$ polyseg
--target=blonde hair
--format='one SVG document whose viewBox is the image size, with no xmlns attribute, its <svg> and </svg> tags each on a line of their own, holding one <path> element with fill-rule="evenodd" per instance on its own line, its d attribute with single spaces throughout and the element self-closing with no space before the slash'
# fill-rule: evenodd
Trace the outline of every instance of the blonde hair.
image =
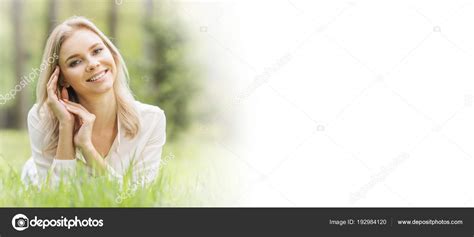
<svg viewBox="0 0 474 237">
<path fill-rule="evenodd" d="M 59 120 L 53 114 L 49 107 L 44 105 L 48 97 L 47 92 L 47 84 L 53 72 L 59 61 L 59 53 L 62 44 L 76 29 L 86 29 L 90 30 L 99 36 L 112 54 L 117 68 L 117 76 L 113 87 L 115 94 L 117 105 L 117 110 L 118 118 L 125 132 L 125 136 L 131 139 L 135 137 L 140 128 L 138 113 L 134 106 L 135 100 L 129 87 L 129 74 L 125 63 L 117 48 L 113 44 L 92 22 L 84 17 L 79 17 L 75 16 L 68 19 L 57 26 L 51 33 L 46 44 L 43 55 L 42 62 L 48 62 L 54 57 L 54 63 L 48 63 L 48 67 L 41 71 L 36 89 L 38 112 L 40 116 L 47 116 L 40 119 L 44 122 L 43 127 L 47 133 L 45 139 L 47 145 L 43 148 L 43 153 L 55 154 L 57 147 L 59 136 Z"/>
</svg>

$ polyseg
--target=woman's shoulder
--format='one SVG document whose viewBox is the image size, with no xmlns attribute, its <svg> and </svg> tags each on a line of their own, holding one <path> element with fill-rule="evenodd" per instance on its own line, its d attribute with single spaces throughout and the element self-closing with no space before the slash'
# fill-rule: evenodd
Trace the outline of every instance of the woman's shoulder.
<svg viewBox="0 0 474 237">
<path fill-rule="evenodd" d="M 44 113 L 43 109 L 40 110 L 40 109 L 37 103 L 35 103 L 31 108 L 28 113 L 28 123 L 37 123 L 41 120 L 40 119 Z"/>
<path fill-rule="evenodd" d="M 44 106 L 40 110 L 40 108 L 36 102 L 31 108 L 28 113 L 27 120 L 28 127 L 30 131 L 33 129 L 44 132 L 44 122 L 46 121 L 42 121 L 41 118 L 44 118 L 45 111 L 44 110 Z"/>
<path fill-rule="evenodd" d="M 159 107 L 155 105 L 146 104 L 139 101 L 135 101 L 135 106 L 139 115 L 141 119 L 145 120 L 145 121 L 149 119 L 154 119 L 152 120 L 158 119 L 165 118 L 165 112 Z"/>
</svg>

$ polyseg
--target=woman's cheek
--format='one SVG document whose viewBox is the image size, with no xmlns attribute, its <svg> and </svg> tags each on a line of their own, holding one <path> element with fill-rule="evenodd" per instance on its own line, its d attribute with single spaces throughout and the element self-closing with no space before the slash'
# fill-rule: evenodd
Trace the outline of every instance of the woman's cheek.
<svg viewBox="0 0 474 237">
<path fill-rule="evenodd" d="M 114 59 L 113 56 L 110 51 L 107 51 L 107 53 L 105 55 L 106 60 L 111 63 L 114 63 Z"/>
<path fill-rule="evenodd" d="M 71 84 L 79 84 L 81 82 L 82 78 L 82 74 L 80 73 L 80 69 L 77 68 L 73 70 L 70 73 L 70 78 Z"/>
</svg>

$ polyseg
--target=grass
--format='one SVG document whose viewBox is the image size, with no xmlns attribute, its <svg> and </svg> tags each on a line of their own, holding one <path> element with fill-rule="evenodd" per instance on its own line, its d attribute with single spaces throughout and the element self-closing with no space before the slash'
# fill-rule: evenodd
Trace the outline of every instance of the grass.
<svg viewBox="0 0 474 237">
<path fill-rule="evenodd" d="M 227 163 L 227 154 L 210 140 L 194 135 L 173 143 L 167 143 L 163 149 L 162 161 L 167 157 L 167 161 L 163 164 L 156 181 L 148 188 L 125 187 L 121 189 L 117 182 L 113 182 L 105 179 L 78 176 L 75 182 L 63 183 L 56 187 L 44 187 L 40 189 L 23 185 L 20 179 L 21 169 L 24 163 L 30 156 L 30 150 L 27 131 L 0 130 L 0 207 L 145 207 L 168 206 L 231 206 L 233 197 L 236 192 L 235 186 L 236 182 Z"/>
</svg>

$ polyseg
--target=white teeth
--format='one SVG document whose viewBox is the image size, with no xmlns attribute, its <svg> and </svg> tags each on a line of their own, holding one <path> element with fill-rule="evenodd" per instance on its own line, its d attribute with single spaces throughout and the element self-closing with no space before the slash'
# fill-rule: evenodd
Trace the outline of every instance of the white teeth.
<svg viewBox="0 0 474 237">
<path fill-rule="evenodd" d="M 95 76 L 88 80 L 88 81 L 92 82 L 97 80 L 101 78 L 105 75 L 106 71 L 105 71 L 100 74 L 96 76 Z"/>
</svg>

